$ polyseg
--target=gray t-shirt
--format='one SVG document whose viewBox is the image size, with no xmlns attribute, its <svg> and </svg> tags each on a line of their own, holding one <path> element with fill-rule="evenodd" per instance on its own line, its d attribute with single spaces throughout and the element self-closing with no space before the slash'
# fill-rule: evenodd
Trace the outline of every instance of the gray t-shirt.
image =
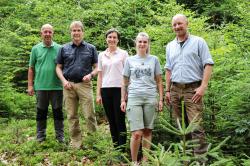
<svg viewBox="0 0 250 166">
<path fill-rule="evenodd" d="M 155 76 L 158 75 L 162 74 L 162 73 L 159 61 L 157 57 L 152 55 L 148 55 L 145 57 L 141 57 L 137 55 L 135 55 L 127 58 L 123 71 L 123 76 L 129 77 L 128 96 L 129 97 L 156 97 L 157 95 L 157 87 L 155 79 Z"/>
</svg>

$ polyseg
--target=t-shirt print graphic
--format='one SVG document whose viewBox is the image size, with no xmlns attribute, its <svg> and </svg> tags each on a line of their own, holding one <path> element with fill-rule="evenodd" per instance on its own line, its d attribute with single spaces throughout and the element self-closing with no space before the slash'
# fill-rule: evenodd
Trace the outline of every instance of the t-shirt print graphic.
<svg viewBox="0 0 250 166">
<path fill-rule="evenodd" d="M 151 66 L 139 66 L 135 67 L 134 73 L 136 77 L 136 78 L 140 78 L 146 76 L 150 77 L 152 75 L 152 71 L 150 67 Z"/>
</svg>

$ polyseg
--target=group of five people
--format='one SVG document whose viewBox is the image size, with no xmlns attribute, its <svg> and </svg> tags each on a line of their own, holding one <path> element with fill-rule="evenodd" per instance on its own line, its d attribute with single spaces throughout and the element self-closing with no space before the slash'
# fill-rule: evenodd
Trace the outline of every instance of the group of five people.
<svg viewBox="0 0 250 166">
<path fill-rule="evenodd" d="M 161 66 L 158 57 L 150 54 L 150 39 L 147 33 L 140 31 L 135 40 L 136 54 L 130 57 L 126 51 L 118 47 L 120 36 L 119 32 L 115 29 L 109 29 L 105 35 L 107 46 L 106 50 L 98 54 L 96 48 L 83 40 L 84 32 L 83 24 L 79 21 L 73 21 L 70 26 L 72 42 L 70 42 L 61 46 L 55 43 L 52 39 L 54 31 L 52 26 L 48 24 L 43 25 L 41 29 L 41 36 L 43 41 L 32 48 L 29 65 L 28 76 L 28 94 L 33 96 L 35 91 L 37 102 L 37 114 L 36 118 L 37 124 L 37 139 L 40 143 L 46 139 L 46 123 L 49 103 L 51 102 L 53 113 L 56 138 L 59 142 L 64 142 L 64 133 L 62 104 L 64 100 L 69 125 L 70 145 L 75 148 L 81 148 L 82 144 L 82 136 L 79 121 L 78 107 L 84 115 L 88 132 L 92 133 L 96 131 L 97 124 L 94 109 L 92 84 L 91 79 L 97 75 L 96 104 L 102 104 L 108 119 L 112 140 L 114 147 L 119 149 L 124 153 L 127 136 L 125 117 L 125 112 L 127 117 L 131 133 L 130 148 L 132 161 L 137 163 L 140 144 L 143 148 L 150 149 L 154 122 L 158 112 L 163 110 L 164 99 Z M 166 104 L 173 106 L 173 117 L 176 119 L 181 119 L 181 110 L 180 101 L 184 101 L 187 120 L 189 124 L 195 117 L 197 121 L 202 120 L 202 112 L 203 107 L 202 100 L 212 72 L 213 61 L 206 43 L 202 38 L 192 35 L 188 33 L 188 21 L 186 16 L 182 14 L 176 14 L 172 20 L 172 27 L 177 37 L 167 45 L 166 50 L 166 92 L 165 96 Z M 199 146 L 194 148 L 194 154 L 201 154 L 205 153 L 207 149 L 204 130 L 201 124 L 198 129 L 191 133 L 191 139 L 199 139 Z M 143 156 L 143 160 L 147 160 L 147 156 Z"/>
</svg>

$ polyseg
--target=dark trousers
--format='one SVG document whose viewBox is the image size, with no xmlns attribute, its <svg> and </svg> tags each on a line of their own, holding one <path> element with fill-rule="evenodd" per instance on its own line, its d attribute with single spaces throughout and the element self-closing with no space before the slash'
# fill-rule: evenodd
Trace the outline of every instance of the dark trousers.
<svg viewBox="0 0 250 166">
<path fill-rule="evenodd" d="M 125 150 L 126 138 L 127 138 L 126 133 L 125 114 L 125 113 L 121 111 L 120 107 L 121 93 L 121 88 L 102 88 L 101 91 L 102 100 L 104 108 L 105 111 L 109 122 L 110 130 L 114 147 L 122 146 L 121 149 L 124 153 Z"/>
<path fill-rule="evenodd" d="M 62 90 L 38 90 L 37 92 L 36 90 L 37 106 L 37 113 L 36 120 L 39 121 L 47 120 L 48 108 L 49 104 L 51 103 L 53 114 L 54 120 L 63 120 L 62 104 L 63 98 L 63 94 Z"/>
<path fill-rule="evenodd" d="M 51 103 L 53 114 L 55 131 L 56 133 L 56 138 L 59 142 L 63 142 L 64 140 L 64 129 L 63 118 L 64 120 L 62 108 L 63 96 L 62 90 L 38 90 L 40 91 L 36 91 L 37 105 L 37 113 L 36 117 L 37 125 L 37 140 L 40 142 L 44 141 L 46 137 L 47 116 L 48 112 L 48 107 L 50 103 Z"/>
</svg>

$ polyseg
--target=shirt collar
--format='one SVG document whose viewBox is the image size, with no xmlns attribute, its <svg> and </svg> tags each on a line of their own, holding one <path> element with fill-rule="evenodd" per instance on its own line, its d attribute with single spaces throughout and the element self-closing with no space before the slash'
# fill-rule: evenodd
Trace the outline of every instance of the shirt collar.
<svg viewBox="0 0 250 166">
<path fill-rule="evenodd" d="M 188 33 L 188 35 L 185 41 L 182 41 L 185 42 L 189 40 L 191 35 Z M 177 38 L 176 36 L 175 40 L 179 45 L 181 42 L 179 42 Z"/>
<path fill-rule="evenodd" d="M 104 55 L 107 57 L 110 57 L 109 54 L 110 53 L 108 49 L 108 47 L 105 51 Z M 114 54 L 117 54 L 119 52 L 120 48 L 118 46 L 117 48 L 114 52 Z"/>
<path fill-rule="evenodd" d="M 82 40 L 80 44 L 80 45 L 85 46 L 86 42 L 85 44 L 85 41 Z M 76 46 L 71 40 L 70 45 L 72 46 Z"/>
<path fill-rule="evenodd" d="M 148 52 L 145 57 L 144 55 L 143 57 L 137 54 L 136 53 L 135 57 L 143 59 L 145 59 L 149 56 Z"/>
<path fill-rule="evenodd" d="M 50 47 L 54 47 L 54 45 L 55 45 L 53 41 L 52 42 L 50 46 Z M 45 42 L 42 42 L 42 46 L 44 47 L 48 47 L 43 43 Z"/>
</svg>

